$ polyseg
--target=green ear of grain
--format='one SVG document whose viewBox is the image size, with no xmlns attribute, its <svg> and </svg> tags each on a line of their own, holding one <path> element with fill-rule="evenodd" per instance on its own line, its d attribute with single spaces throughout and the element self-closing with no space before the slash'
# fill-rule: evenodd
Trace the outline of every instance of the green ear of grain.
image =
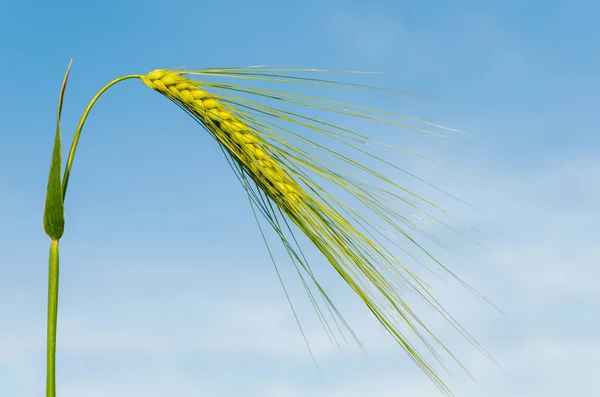
<svg viewBox="0 0 600 397">
<path fill-rule="evenodd" d="M 58 240 L 62 237 L 64 230 L 64 209 L 62 189 L 61 168 L 61 146 L 60 123 L 61 114 L 64 96 L 69 73 L 71 65 L 70 63 L 64 78 L 59 98 L 58 114 L 57 119 L 57 126 L 51 163 L 48 180 L 47 191 L 43 217 L 44 229 L 47 235 L 53 240 Z"/>
<path fill-rule="evenodd" d="M 332 330 L 312 294 L 318 292 L 342 335 L 340 324 L 362 345 L 348 324 L 320 286 L 294 235 L 293 226 L 307 237 L 365 305 L 384 328 L 445 396 L 454 395 L 435 367 L 450 372 L 440 353 L 447 355 L 477 382 L 467 368 L 433 332 L 412 309 L 408 296 L 422 300 L 452 325 L 462 336 L 487 357 L 492 358 L 445 309 L 422 279 L 407 266 L 404 260 L 393 254 L 390 248 L 399 248 L 411 258 L 423 265 L 417 256 L 424 256 L 477 295 L 474 291 L 431 254 L 415 233 L 445 248 L 452 249 L 413 219 L 423 219 L 468 237 L 445 222 L 439 215 L 447 216 L 464 223 L 461 219 L 354 158 L 335 151 L 311 137 L 327 138 L 333 144 L 343 145 L 348 149 L 423 181 L 389 161 L 364 149 L 361 144 L 377 143 L 396 150 L 405 150 L 343 127 L 303 113 L 301 109 L 332 113 L 409 129 L 446 138 L 450 137 L 422 128 L 404 124 L 403 120 L 464 134 L 459 131 L 403 116 L 361 106 L 308 95 L 202 80 L 191 79 L 185 75 L 200 75 L 377 92 L 377 88 L 278 74 L 278 70 L 233 69 L 191 71 L 158 69 L 139 77 L 144 84 L 168 98 L 193 118 L 218 141 L 227 160 L 248 194 L 251 205 L 277 233 L 296 269 L 326 331 Z M 328 183 L 348 194 L 348 201 L 339 199 L 324 183 Z M 298 106 L 298 111 L 278 107 L 283 103 Z M 304 281 L 313 281 L 313 290 Z"/>
</svg>

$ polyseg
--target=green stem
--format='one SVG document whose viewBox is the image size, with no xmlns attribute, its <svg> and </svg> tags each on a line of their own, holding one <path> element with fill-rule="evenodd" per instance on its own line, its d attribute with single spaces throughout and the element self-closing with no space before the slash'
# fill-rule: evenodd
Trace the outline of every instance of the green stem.
<svg viewBox="0 0 600 397">
<path fill-rule="evenodd" d="M 56 397 L 55 374 L 56 338 L 57 319 L 58 299 L 59 267 L 59 240 L 52 240 L 50 247 L 49 262 L 48 297 L 48 313 L 47 336 L 47 372 L 46 397 Z"/>
<path fill-rule="evenodd" d="M 136 75 L 126 75 L 118 78 L 105 85 L 92 99 L 84 111 L 75 132 L 66 165 L 62 183 L 63 201 L 66 195 L 67 186 L 74 157 L 82 129 L 87 117 L 93 106 L 102 94 L 112 86 L 124 80 L 134 78 L 140 78 L 140 75 L 134 74 Z"/>
<path fill-rule="evenodd" d="M 47 347 L 47 366 L 46 397 L 56 397 L 56 346 L 58 303 L 59 279 L 59 239 L 53 239 L 51 243 L 49 257 L 48 299 Z M 117 83 L 124 80 L 134 78 L 140 78 L 140 75 L 127 75 L 118 78 L 105 85 L 92 99 L 86 108 L 80 120 L 75 132 L 66 165 L 65 171 L 62 182 L 62 199 L 64 203 L 70 172 L 76 150 L 83 126 L 93 106 L 104 92 Z M 61 106 L 62 104 L 62 93 L 61 95 Z M 63 86 L 63 95 L 64 93 L 64 84 Z"/>
</svg>

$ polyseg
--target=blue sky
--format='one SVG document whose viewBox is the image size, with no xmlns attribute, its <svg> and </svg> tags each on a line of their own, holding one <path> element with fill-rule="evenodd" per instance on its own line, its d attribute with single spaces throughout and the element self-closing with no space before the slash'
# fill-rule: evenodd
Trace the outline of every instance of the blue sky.
<svg viewBox="0 0 600 397">
<path fill-rule="evenodd" d="M 111 1 L 99 2 L 8 2 L 0 16 L 0 72 L 6 77 L 0 115 L 0 218 L 0 256 L 0 383 L 3 397 L 43 396 L 45 377 L 45 317 L 48 237 L 43 233 L 41 219 L 55 120 L 57 96 L 67 62 L 74 59 L 63 115 L 65 147 L 86 103 L 101 86 L 117 76 L 160 68 L 271 64 L 283 66 L 386 71 L 384 76 L 364 76 L 364 81 L 438 98 L 431 100 L 368 96 L 368 104 L 460 129 L 485 137 L 450 144 L 402 131 L 402 143 L 427 155 L 473 171 L 474 175 L 432 166 L 405 155 L 393 157 L 397 163 L 478 207 L 477 211 L 428 190 L 428 194 L 482 230 L 479 238 L 490 251 L 457 241 L 468 260 L 443 251 L 441 259 L 508 314 L 509 320 L 449 280 L 428 280 L 451 311 L 495 357 L 505 371 L 496 368 L 432 316 L 431 323 L 482 383 L 486 392 L 458 373 L 451 385 L 460 396 L 528 397 L 597 396 L 600 391 L 600 346 L 598 249 L 600 141 L 594 130 L 598 120 L 600 54 L 593 50 L 600 37 L 595 18 L 600 9 L 593 1 L 413 2 L 380 1 L 202 2 Z M 75 161 L 66 204 L 66 232 L 61 244 L 61 284 L 59 316 L 58 396 L 189 396 L 334 397 L 437 396 L 436 390 L 379 328 L 350 291 L 317 255 L 312 255 L 332 296 L 371 353 L 365 357 L 354 344 L 338 352 L 328 340 L 284 257 L 280 264 L 324 378 L 320 381 L 274 272 L 242 190 L 211 138 L 180 110 L 135 80 L 115 86 L 96 106 L 87 122 Z"/>
</svg>

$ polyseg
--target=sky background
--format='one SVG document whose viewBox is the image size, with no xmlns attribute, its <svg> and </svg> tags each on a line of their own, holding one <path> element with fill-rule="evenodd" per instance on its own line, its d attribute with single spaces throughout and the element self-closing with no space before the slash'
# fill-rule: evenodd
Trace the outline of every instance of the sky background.
<svg viewBox="0 0 600 397">
<path fill-rule="evenodd" d="M 440 99 L 348 95 L 349 100 L 424 119 L 476 134 L 481 138 L 448 142 L 392 128 L 369 129 L 359 123 L 355 128 L 474 172 L 466 173 L 425 163 L 405 154 L 391 153 L 389 159 L 476 206 L 477 210 L 422 187 L 429 196 L 475 225 L 486 250 L 459 239 L 454 243 L 469 259 L 442 250 L 440 259 L 507 314 L 507 318 L 448 279 L 431 279 L 436 295 L 501 365 L 501 370 L 450 331 L 450 327 L 424 311 L 423 316 L 480 380 L 484 390 L 457 371 L 449 384 L 458 395 L 468 397 L 591 397 L 600 395 L 599 249 L 600 139 L 597 133 L 600 85 L 597 17 L 600 7 L 592 1 L 287 1 L 170 1 L 4 2 L 0 16 L 0 73 L 6 77 L 0 100 L 0 271 L 0 395 L 8 397 L 43 396 L 45 384 L 45 339 L 48 237 L 43 233 L 42 214 L 60 84 L 70 58 L 74 60 L 63 111 L 64 156 L 79 116 L 94 93 L 114 77 L 161 68 L 239 66 L 260 64 L 390 72 L 380 76 L 349 76 L 355 81 L 387 86 Z M 339 350 L 329 342 L 284 255 L 279 263 L 324 379 L 319 378 L 268 257 L 244 193 L 211 137 L 176 107 L 135 80 L 112 87 L 91 112 L 77 152 L 66 203 L 66 231 L 61 243 L 61 277 L 58 348 L 58 396 L 137 396 L 384 397 L 438 396 L 436 389 L 379 327 L 358 300 L 315 252 L 308 252 L 332 297 L 369 351 L 366 357 L 355 344 Z M 398 173 L 399 182 L 413 184 Z"/>
</svg>

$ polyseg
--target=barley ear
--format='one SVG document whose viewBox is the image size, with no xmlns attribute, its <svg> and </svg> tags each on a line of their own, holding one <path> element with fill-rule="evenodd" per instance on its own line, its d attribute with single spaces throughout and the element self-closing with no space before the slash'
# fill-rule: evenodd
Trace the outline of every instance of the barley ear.
<svg viewBox="0 0 600 397">
<path fill-rule="evenodd" d="M 324 137 L 333 145 L 341 145 L 397 171 L 403 171 L 394 164 L 367 151 L 361 144 L 371 142 L 404 151 L 351 130 L 300 112 L 305 109 L 371 121 L 443 137 L 424 128 L 407 126 L 402 120 L 461 133 L 435 124 L 338 101 L 295 93 L 212 81 L 186 76 L 206 76 L 376 92 L 378 88 L 288 75 L 289 71 L 251 68 L 225 68 L 192 70 L 154 70 L 139 78 L 144 84 L 168 98 L 198 122 L 219 144 L 232 169 L 248 194 L 253 210 L 262 215 L 281 240 L 326 330 L 331 330 L 306 281 L 311 281 L 341 333 L 341 324 L 360 343 L 342 316 L 321 287 L 294 235 L 295 230 L 303 233 L 365 305 L 383 327 L 444 395 L 454 395 L 430 361 L 434 361 L 443 370 L 448 370 L 439 352 L 446 354 L 473 379 L 477 381 L 461 362 L 428 327 L 411 307 L 408 296 L 421 299 L 452 325 L 460 334 L 485 355 L 489 356 L 436 299 L 425 282 L 388 248 L 400 248 L 412 258 L 417 258 L 408 249 L 432 262 L 465 285 L 462 281 L 433 256 L 412 234 L 447 247 L 429 231 L 412 219 L 416 213 L 432 223 L 459 232 L 440 219 L 440 214 L 460 220 L 452 214 L 354 158 L 337 152 L 321 141 Z M 282 108 L 281 104 L 295 105 L 299 111 Z M 345 200 L 333 193 L 332 187 L 343 193 Z"/>
</svg>

